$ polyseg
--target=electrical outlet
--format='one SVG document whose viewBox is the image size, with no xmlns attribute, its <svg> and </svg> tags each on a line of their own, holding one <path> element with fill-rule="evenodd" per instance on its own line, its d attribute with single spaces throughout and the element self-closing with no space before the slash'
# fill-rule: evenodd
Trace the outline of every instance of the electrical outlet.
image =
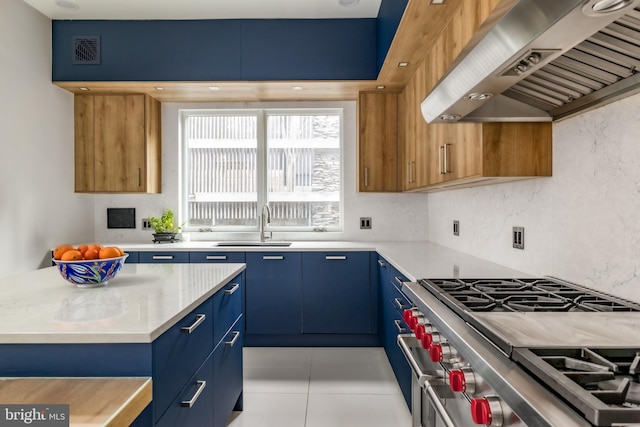
<svg viewBox="0 0 640 427">
<path fill-rule="evenodd" d="M 453 232 L 454 236 L 459 236 L 460 230 L 460 225 L 458 220 L 454 220 L 453 223 Z"/>
<path fill-rule="evenodd" d="M 372 227 L 372 218 L 370 217 L 360 217 L 360 229 L 371 229 Z"/>
<path fill-rule="evenodd" d="M 524 249 L 524 227 L 513 227 L 512 237 L 513 243 L 513 248 L 520 249 Z"/>
<path fill-rule="evenodd" d="M 150 222 L 148 218 L 143 218 L 142 221 L 142 230 L 151 230 L 152 227 L 151 226 Z"/>
</svg>

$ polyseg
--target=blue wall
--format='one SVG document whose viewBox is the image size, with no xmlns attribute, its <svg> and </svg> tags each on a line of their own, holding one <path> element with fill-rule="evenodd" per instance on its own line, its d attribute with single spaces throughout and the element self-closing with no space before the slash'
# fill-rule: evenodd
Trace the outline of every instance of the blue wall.
<svg viewBox="0 0 640 427">
<path fill-rule="evenodd" d="M 231 20 L 153 21 L 52 21 L 53 54 L 52 81 L 155 81 L 296 80 L 375 80 L 377 76 L 377 31 L 375 19 L 328 19 L 324 20 Z M 101 65 L 73 65 L 72 36 L 101 36 Z"/>
<path fill-rule="evenodd" d="M 378 15 L 376 22 L 377 44 L 377 73 L 381 70 L 382 66 L 406 7 L 408 0 L 382 0 Z"/>
</svg>

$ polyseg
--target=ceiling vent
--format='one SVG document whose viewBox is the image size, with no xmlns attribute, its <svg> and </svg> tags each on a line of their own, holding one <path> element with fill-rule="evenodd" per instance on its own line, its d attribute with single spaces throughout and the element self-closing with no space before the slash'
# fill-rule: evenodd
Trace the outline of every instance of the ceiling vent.
<svg viewBox="0 0 640 427">
<path fill-rule="evenodd" d="M 73 60 L 72 63 L 82 65 L 97 65 L 101 63 L 100 58 L 101 58 L 100 51 L 100 36 L 73 36 L 72 41 L 72 47 L 73 51 L 72 56 Z"/>
</svg>

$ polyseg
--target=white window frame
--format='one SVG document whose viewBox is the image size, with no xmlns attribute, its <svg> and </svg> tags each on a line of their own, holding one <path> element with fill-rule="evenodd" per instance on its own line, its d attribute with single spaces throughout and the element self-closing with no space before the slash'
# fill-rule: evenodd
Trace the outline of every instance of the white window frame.
<svg viewBox="0 0 640 427">
<path fill-rule="evenodd" d="M 263 108 L 242 108 L 238 109 L 228 108 L 179 109 L 180 158 L 180 176 L 181 180 L 180 191 L 180 201 L 181 211 L 188 215 L 189 210 L 188 165 L 188 147 L 186 143 L 186 130 L 185 121 L 187 117 L 217 115 L 248 115 L 257 117 L 257 184 L 256 182 L 258 215 L 267 201 L 267 177 L 268 173 L 267 160 L 267 119 L 269 115 L 295 115 L 306 114 L 311 115 L 334 114 L 340 117 L 340 128 L 339 132 L 340 144 L 339 150 L 340 154 L 340 185 L 339 198 L 340 208 L 339 225 L 331 227 L 322 227 L 322 231 L 331 232 L 344 232 L 344 190 L 345 184 L 344 180 L 345 140 L 344 108 L 338 107 L 327 107 L 273 108 L 265 107 Z M 206 231 L 222 233 L 249 232 L 259 232 L 259 221 L 255 226 L 231 226 L 205 227 Z M 273 226 L 267 224 L 264 231 L 285 232 L 305 232 L 320 231 L 315 227 Z M 202 227 L 185 226 L 182 231 L 187 232 L 203 231 Z"/>
</svg>

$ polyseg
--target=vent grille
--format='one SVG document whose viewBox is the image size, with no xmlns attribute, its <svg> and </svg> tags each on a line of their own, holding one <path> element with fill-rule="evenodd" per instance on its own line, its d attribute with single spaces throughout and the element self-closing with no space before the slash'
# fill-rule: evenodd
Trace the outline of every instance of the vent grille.
<svg viewBox="0 0 640 427">
<path fill-rule="evenodd" d="M 73 53 L 72 51 L 73 64 L 95 65 L 100 64 L 100 36 L 74 36 L 72 40 L 72 45 Z"/>
</svg>

